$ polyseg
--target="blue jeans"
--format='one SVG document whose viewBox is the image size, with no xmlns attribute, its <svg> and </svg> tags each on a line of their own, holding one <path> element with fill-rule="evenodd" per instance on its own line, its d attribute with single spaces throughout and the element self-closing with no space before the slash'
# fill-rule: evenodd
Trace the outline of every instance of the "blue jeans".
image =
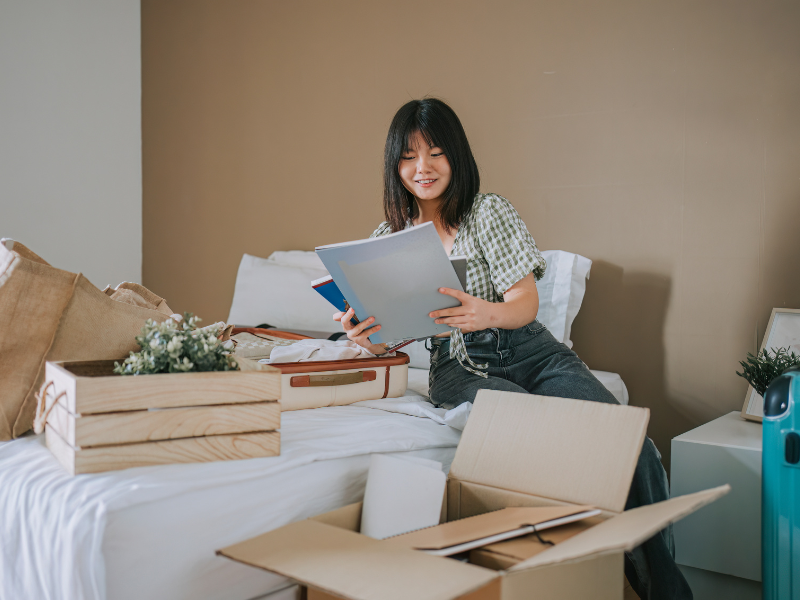
<svg viewBox="0 0 800 600">
<path fill-rule="evenodd" d="M 472 402 L 480 389 L 490 389 L 618 404 L 616 398 L 598 381 L 575 353 L 557 340 L 537 320 L 516 330 L 490 329 L 464 334 L 468 355 L 477 363 L 488 363 L 488 380 L 466 371 L 456 360 L 449 358 L 449 339 L 431 339 L 430 398 L 439 407 L 451 409 L 465 402 Z M 625 573 L 633 588 L 642 600 L 692 599 L 691 589 L 675 563 L 672 530 L 671 525 L 625 555 Z M 635 471 L 625 508 L 629 509 L 669 499 L 667 477 L 655 445 L 648 436 L 644 442 Z"/>
</svg>

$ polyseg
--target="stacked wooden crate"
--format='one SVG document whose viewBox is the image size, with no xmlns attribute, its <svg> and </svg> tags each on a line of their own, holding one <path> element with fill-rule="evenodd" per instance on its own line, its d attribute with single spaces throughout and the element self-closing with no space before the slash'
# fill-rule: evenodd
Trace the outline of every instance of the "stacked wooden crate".
<svg viewBox="0 0 800 600">
<path fill-rule="evenodd" d="M 121 376 L 112 374 L 114 361 L 46 363 L 45 407 L 49 410 L 46 422 L 46 442 L 49 449 L 71 474 L 93 473 L 139 466 L 217 461 L 280 455 L 280 371 L 268 367 L 261 371 L 242 371 Z"/>
</svg>

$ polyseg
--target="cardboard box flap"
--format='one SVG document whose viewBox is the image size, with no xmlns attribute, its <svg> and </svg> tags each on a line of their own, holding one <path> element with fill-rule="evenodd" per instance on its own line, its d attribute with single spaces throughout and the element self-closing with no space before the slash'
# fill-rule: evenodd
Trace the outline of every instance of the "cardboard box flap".
<svg viewBox="0 0 800 600">
<path fill-rule="evenodd" d="M 446 558 L 435 557 L 410 549 L 385 545 L 381 541 L 316 521 L 306 520 L 288 525 L 216 552 L 228 558 L 286 576 L 307 585 L 350 600 L 404 600 L 408 598 L 423 600 L 450 600 L 480 588 L 497 578 L 498 574 L 493 571 Z"/>
<path fill-rule="evenodd" d="M 575 536 L 580 534 L 604 521 L 603 517 L 592 517 L 550 529 L 544 530 L 538 535 L 532 534 L 488 545 L 481 547 L 482 551 L 509 557 L 519 563 L 553 547 L 541 541 L 542 539 L 555 544 L 559 544 Z"/>
<path fill-rule="evenodd" d="M 719 487 L 626 511 L 605 521 L 577 536 L 573 537 L 554 547 L 512 567 L 508 570 L 522 570 L 554 564 L 607 553 L 630 550 L 651 537 L 669 524 L 682 518 L 728 493 L 730 486 L 724 485 Z"/>
<path fill-rule="evenodd" d="M 582 506 L 556 506 L 552 507 L 511 507 L 454 521 L 396 536 L 382 541 L 385 544 L 422 550 L 442 549 L 518 529 L 526 526 L 538 524 L 592 509 L 594 507 Z"/>
<path fill-rule="evenodd" d="M 468 423 L 462 435 L 450 473 L 450 478 L 582 505 L 588 505 L 618 513 L 623 511 L 650 415 L 648 409 L 491 390 L 480 390 L 477 395 Z"/>
</svg>

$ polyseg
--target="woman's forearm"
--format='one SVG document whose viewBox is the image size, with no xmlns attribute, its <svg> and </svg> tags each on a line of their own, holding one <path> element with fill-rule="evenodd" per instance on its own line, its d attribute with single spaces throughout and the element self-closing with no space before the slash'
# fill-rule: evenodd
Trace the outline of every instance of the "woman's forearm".
<svg viewBox="0 0 800 600">
<path fill-rule="evenodd" d="M 538 294 L 534 287 L 533 291 L 525 289 L 510 290 L 504 294 L 504 302 L 491 304 L 488 308 L 489 312 L 490 327 L 505 329 L 516 329 L 532 322 L 538 314 L 539 302 Z"/>
<path fill-rule="evenodd" d="M 464 333 L 490 328 L 515 329 L 532 322 L 538 313 L 539 299 L 534 277 L 532 273 L 513 285 L 503 294 L 504 302 L 495 303 L 472 296 L 462 291 L 443 288 L 439 289 L 440 293 L 453 297 L 461 302 L 461 306 L 430 312 L 429 317 L 434 318 L 437 324 L 446 324 L 452 327 L 461 329 Z"/>
</svg>

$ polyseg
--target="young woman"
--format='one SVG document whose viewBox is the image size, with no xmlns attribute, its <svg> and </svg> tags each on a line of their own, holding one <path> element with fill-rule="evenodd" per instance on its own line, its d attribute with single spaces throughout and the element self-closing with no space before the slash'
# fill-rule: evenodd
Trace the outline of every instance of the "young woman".
<svg viewBox="0 0 800 600">
<path fill-rule="evenodd" d="M 386 219 L 371 236 L 385 235 L 411 226 L 433 221 L 447 254 L 468 256 L 467 292 L 442 288 L 439 292 L 459 299 L 461 306 L 432 312 L 429 316 L 452 327 L 452 332 L 431 340 L 430 399 L 436 406 L 450 409 L 464 402 L 472 402 L 479 389 L 493 389 L 617 404 L 615 397 L 596 379 L 574 352 L 559 342 L 536 319 L 539 302 L 535 281 L 543 276 L 546 265 L 523 221 L 510 203 L 499 195 L 479 193 L 479 173 L 463 128 L 454 111 L 439 99 L 427 98 L 406 103 L 394 116 L 386 141 L 384 159 L 384 210 Z M 691 590 L 675 564 L 671 528 L 666 529 L 626 555 L 625 572 L 634 590 L 644 599 L 691 599 Z M 668 499 L 667 476 L 652 440 L 645 438 L 625 509 Z M 348 338 L 378 355 L 384 352 L 383 346 L 372 344 L 367 337 L 381 329 L 372 317 L 354 326 L 350 321 L 354 311 L 334 314 L 334 319 L 341 322 Z"/>
</svg>

